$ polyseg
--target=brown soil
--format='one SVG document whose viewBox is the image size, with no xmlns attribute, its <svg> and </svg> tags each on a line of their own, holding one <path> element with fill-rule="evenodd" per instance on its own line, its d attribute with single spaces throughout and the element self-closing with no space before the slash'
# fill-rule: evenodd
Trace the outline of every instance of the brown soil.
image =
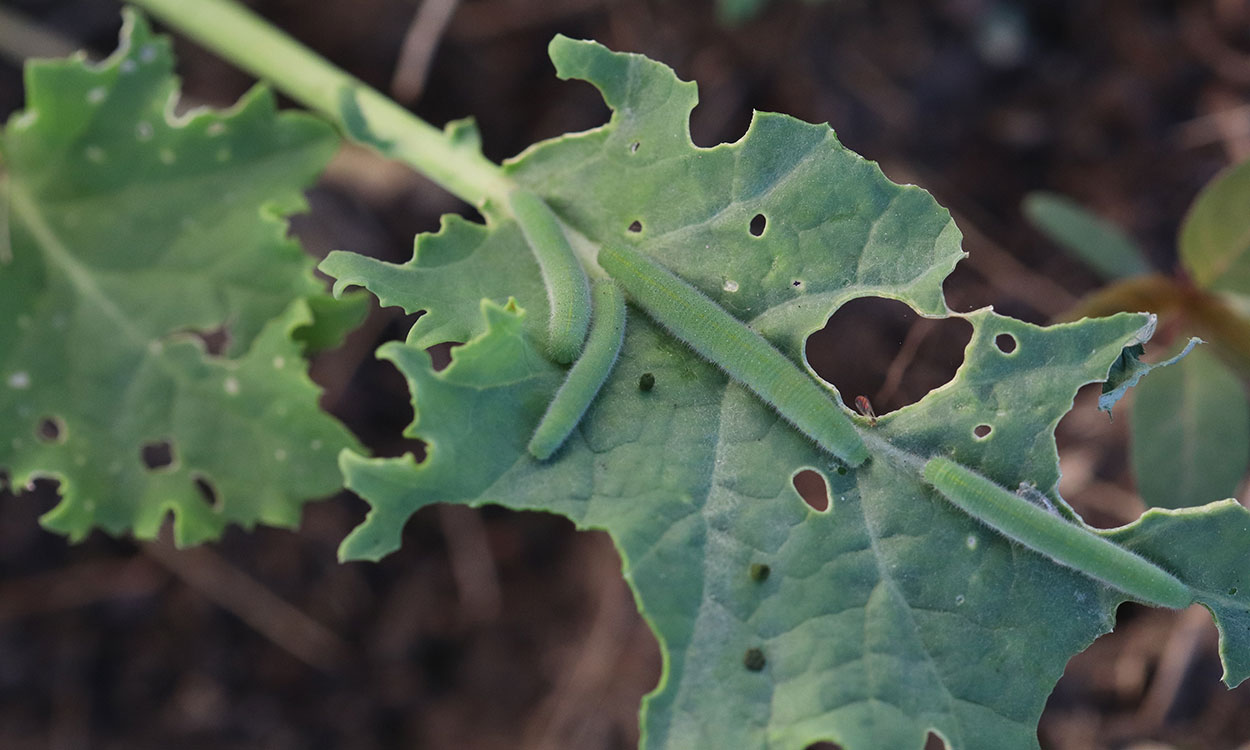
<svg viewBox="0 0 1250 750">
<path fill-rule="evenodd" d="M 335 546 L 366 509 L 349 495 L 310 506 L 301 532 L 230 532 L 219 545 L 186 554 L 97 535 L 75 547 L 39 529 L 36 518 L 54 503 L 50 486 L 22 496 L 0 495 L 0 748 L 632 748 L 637 743 L 636 705 L 658 676 L 659 655 L 619 575 L 619 561 L 604 534 L 577 533 L 560 518 L 503 511 L 426 508 L 406 528 L 404 549 L 379 564 L 336 564 Z M 1128 228 L 1164 271 L 1175 264 L 1173 238 L 1185 205 L 1217 169 L 1250 153 L 1250 3 L 1234 0 L 1009 3 L 990 0 L 834 0 L 818 5 L 776 0 L 761 18 L 735 29 L 716 24 L 708 0 L 463 0 L 442 37 L 415 111 L 435 123 L 471 114 L 481 125 L 488 155 L 503 159 L 538 139 L 600 124 L 607 112 L 590 87 L 555 80 L 544 47 L 556 31 L 647 54 L 702 85 L 692 127 L 697 144 L 709 145 L 741 136 L 753 107 L 832 124 L 847 146 L 879 162 L 896 181 L 920 183 L 955 213 L 971 256 L 946 284 L 952 307 L 963 311 L 986 305 L 1033 322 L 1045 322 L 1098 283 L 1093 275 L 1027 228 L 1017 207 L 1028 190 L 1059 190 Z M 1234 748 L 1250 740 L 1250 693 L 1223 689 L 1212 627 L 1204 612 L 1170 613 L 1125 607 L 1118 630 L 1073 660 L 1049 703 L 1039 736 L 1046 748 Z M 425 181 L 367 160 L 342 159 L 312 194 L 313 212 L 295 225 L 313 253 L 341 247 L 397 261 L 410 256 L 413 233 L 434 229 L 440 213 L 464 209 Z M 915 332 L 915 318 L 889 304 L 865 305 L 831 324 L 861 333 L 855 367 L 823 371 L 846 392 L 873 395 L 878 414 L 910 402 L 951 376 L 967 333 L 958 323 Z M 386 89 L 416 3 L 406 0 L 267 0 L 254 5 L 288 30 L 366 81 Z M 368 355 L 377 342 L 401 337 L 411 319 L 376 310 L 361 333 L 314 365 L 331 408 L 380 454 L 401 453 L 407 394 L 401 378 Z M 1126 472 L 1123 419 L 1109 425 L 1084 395 L 1060 429 L 1066 495 L 1095 523 L 1113 526 L 1141 512 Z M 8 0 L 13 6 L 77 45 L 106 54 L 116 42 L 117 6 L 105 0 Z M 201 50 L 178 44 L 188 95 L 226 105 L 250 85 L 247 78 Z M 0 116 L 21 106 L 20 73 L 0 65 Z"/>
</svg>

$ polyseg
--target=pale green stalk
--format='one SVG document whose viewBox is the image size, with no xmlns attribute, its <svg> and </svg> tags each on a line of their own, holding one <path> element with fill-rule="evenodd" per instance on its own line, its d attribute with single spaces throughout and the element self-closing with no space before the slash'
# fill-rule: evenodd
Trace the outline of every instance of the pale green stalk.
<svg viewBox="0 0 1250 750">
<path fill-rule="evenodd" d="M 455 195 L 479 208 L 489 201 L 505 207 L 512 182 L 475 147 L 457 143 L 451 135 L 423 121 L 398 104 L 332 64 L 251 11 L 231 0 L 130 0 L 135 4 L 234 64 L 267 81 L 297 101 L 335 122 L 351 137 L 379 148 L 388 156 L 408 164 Z"/>
</svg>

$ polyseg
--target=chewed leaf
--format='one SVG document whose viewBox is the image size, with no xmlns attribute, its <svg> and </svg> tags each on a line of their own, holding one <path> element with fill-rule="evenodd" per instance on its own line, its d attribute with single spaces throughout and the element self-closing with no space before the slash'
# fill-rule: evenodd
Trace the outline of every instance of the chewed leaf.
<svg viewBox="0 0 1250 750">
<path fill-rule="evenodd" d="M 312 262 L 287 235 L 283 216 L 304 206 L 301 189 L 313 180 L 337 147 L 327 126 L 302 114 L 276 114 L 273 96 L 257 88 L 227 113 L 197 110 L 180 119 L 173 116 L 175 88 L 168 40 L 153 36 L 140 17 L 128 13 L 118 53 L 96 67 L 77 60 L 34 62 L 27 67 L 28 105 L 0 134 L 0 149 L 7 172 L 2 181 L 10 241 L 0 259 L 0 431 L 0 465 L 19 486 L 40 475 L 60 479 L 63 500 L 45 519 L 48 526 L 79 539 L 94 527 L 152 537 L 168 512 L 174 512 L 177 541 L 185 544 L 219 536 L 226 523 L 294 525 L 303 501 L 333 491 L 339 484 L 326 459 L 354 441 L 342 426 L 320 411 L 296 335 L 311 348 L 333 342 L 361 314 L 361 303 L 330 300 L 312 274 Z M 220 357 L 210 357 L 197 339 L 212 332 L 225 342 Z"/>
<path fill-rule="evenodd" d="M 1098 409 L 1110 413 L 1117 402 L 1134 386 L 1152 370 L 1175 364 L 1188 355 L 1196 345 L 1204 343 L 1201 339 L 1194 337 L 1189 340 L 1180 353 L 1162 362 L 1152 363 L 1144 362 L 1141 358 L 1144 353 L 1143 341 L 1137 341 L 1124 348 L 1120 355 L 1110 367 L 1098 401 Z M 1148 339 L 1154 329 L 1154 320 L 1152 315 L 1149 331 L 1145 334 L 1144 339 Z"/>
<path fill-rule="evenodd" d="M 336 252 L 321 266 L 345 285 L 364 285 L 384 303 L 425 311 L 404 342 L 381 350 L 407 376 L 418 417 L 409 432 L 430 444 L 426 461 L 340 456 L 347 482 L 373 509 L 340 549 L 342 557 L 375 559 L 397 548 L 403 523 L 421 506 L 441 502 L 546 510 L 609 532 L 622 556 L 624 573 L 664 652 L 664 676 L 642 707 L 643 746 L 649 750 L 800 748 L 830 740 L 846 750 L 920 750 L 932 730 L 954 750 L 1036 749 L 1036 718 L 1070 656 L 1111 628 L 1115 607 L 1130 594 L 1174 606 L 1211 598 L 1201 565 L 1144 548 L 1125 554 L 1082 526 L 1059 496 L 1054 429 L 1082 385 L 1102 380 L 1125 349 L 1145 343 L 1153 330 L 1152 317 L 1134 313 L 1041 328 L 982 310 L 960 315 L 974 329 L 955 379 L 916 403 L 877 418 L 854 416 L 829 389 L 819 411 L 848 430 L 818 442 L 808 437 L 820 427 L 788 422 L 799 402 L 784 386 L 811 376 L 802 345 L 841 304 L 860 296 L 890 296 L 931 317 L 950 316 L 940 287 L 963 253 L 951 216 L 920 188 L 890 184 L 876 166 L 845 150 L 827 127 L 759 113 L 741 141 L 704 150 L 691 143 L 687 119 L 696 101 L 694 88 L 657 62 L 558 36 L 550 47 L 559 75 L 593 82 L 614 112 L 607 126 L 537 144 L 507 164 L 510 178 L 552 206 L 572 250 L 592 276 L 613 276 L 633 302 L 619 356 L 600 389 L 578 389 L 590 402 L 556 452 L 539 462 L 526 447 L 566 375 L 545 356 L 549 302 L 541 274 L 514 220 L 487 205 L 485 226 L 449 218 L 438 234 L 419 237 L 413 260 L 398 266 Z M 976 498 L 1020 504 L 1049 518 L 1044 536 L 1002 534 L 983 505 L 956 506 L 922 472 L 935 455 L 973 471 L 991 488 L 1027 487 L 1041 502 L 1004 490 Z M 819 511 L 799 496 L 793 478 L 804 471 L 819 475 L 829 500 Z M 446 340 L 463 341 L 447 370 L 436 372 L 422 348 Z M 1125 559 L 1148 579 L 1145 588 L 1117 573 Z M 743 352 L 764 364 L 745 367 L 729 360 Z"/>
</svg>

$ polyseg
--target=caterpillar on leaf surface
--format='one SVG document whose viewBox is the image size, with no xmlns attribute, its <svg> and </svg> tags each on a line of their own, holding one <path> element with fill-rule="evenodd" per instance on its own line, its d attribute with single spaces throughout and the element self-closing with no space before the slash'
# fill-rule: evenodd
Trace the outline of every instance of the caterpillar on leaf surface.
<svg viewBox="0 0 1250 750">
<path fill-rule="evenodd" d="M 565 380 L 556 393 L 529 442 L 528 451 L 538 460 L 547 460 L 566 441 L 596 397 L 615 364 L 622 344 L 626 321 L 625 298 L 615 283 L 607 279 L 596 282 L 591 291 L 592 307 L 592 320 L 585 347 L 581 355 L 569 370 Z"/>
<path fill-rule="evenodd" d="M 1145 603 L 1177 609 L 1188 607 L 1194 600 L 1193 592 L 1177 578 L 1147 560 L 1083 527 L 1026 500 L 956 462 L 943 457 L 934 457 L 926 463 L 923 471 L 924 479 L 956 507 L 1020 544 L 1060 564 L 1102 581 Z"/>
<path fill-rule="evenodd" d="M 559 364 L 568 364 L 577 358 L 587 334 L 591 313 L 589 282 L 557 218 L 545 202 L 535 194 L 523 189 L 516 189 L 509 196 L 509 205 L 525 240 L 538 264 L 549 301 L 550 311 L 548 338 L 548 355 Z"/>
<path fill-rule="evenodd" d="M 598 260 L 601 267 L 621 285 L 634 303 L 673 335 L 752 392 L 822 448 L 852 466 L 858 466 L 868 459 L 868 451 L 854 424 L 841 408 L 832 389 L 816 381 L 766 340 L 701 292 L 644 255 L 626 247 L 606 246 L 599 251 Z"/>
</svg>

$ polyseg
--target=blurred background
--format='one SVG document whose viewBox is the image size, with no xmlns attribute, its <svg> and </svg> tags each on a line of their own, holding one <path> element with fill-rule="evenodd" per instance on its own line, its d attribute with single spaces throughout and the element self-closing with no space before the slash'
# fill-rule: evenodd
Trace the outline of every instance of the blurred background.
<svg viewBox="0 0 1250 750">
<path fill-rule="evenodd" d="M 557 81 L 544 50 L 556 32 L 648 55 L 701 85 L 691 131 L 705 147 L 741 137 L 755 108 L 831 124 L 848 147 L 879 163 L 892 180 L 922 185 L 956 216 L 970 254 L 945 285 L 952 309 L 985 307 L 1040 324 L 1061 315 L 1101 282 L 1023 221 L 1021 199 L 1039 188 L 1063 193 L 1128 231 L 1160 271 L 1174 268 L 1177 226 L 1197 191 L 1221 168 L 1250 156 L 1250 0 L 1049 0 L 1029 3 L 986 0 L 769 0 L 320 0 L 261 0 L 251 6 L 350 72 L 400 99 L 433 124 L 472 114 L 480 125 L 488 157 L 503 160 L 539 139 L 601 125 L 609 113 L 589 85 Z M 220 544 L 185 552 L 96 535 L 76 547 L 39 529 L 36 518 L 55 504 L 54 485 L 21 494 L 0 493 L 0 748 L 310 748 L 623 749 L 637 746 L 637 705 L 659 675 L 659 652 L 619 574 L 619 560 L 605 534 L 577 532 L 561 518 L 500 510 L 428 507 L 407 525 L 403 550 L 376 564 L 337 564 L 335 546 L 367 509 L 350 494 L 309 505 L 300 532 L 231 530 Z M 1074 659 L 1048 704 L 1039 735 L 1044 748 L 1250 748 L 1250 692 L 1222 687 L 1214 630 L 1205 611 L 1164 612 L 1124 606 L 1117 630 Z M 808 358 L 845 394 L 868 394 L 879 415 L 912 402 L 953 376 L 970 331 L 959 321 L 923 321 L 898 303 L 868 300 L 851 303 L 809 341 Z M 411 257 L 413 234 L 436 229 L 442 212 L 473 212 L 427 181 L 362 149 L 345 148 L 310 195 L 311 211 L 292 224 L 312 254 L 341 248 L 399 262 Z M 370 355 L 381 341 L 402 338 L 413 318 L 377 308 L 347 344 L 316 359 L 312 374 L 326 389 L 323 402 L 381 456 L 422 450 L 400 433 L 412 416 L 402 378 Z M 101 58 L 116 46 L 120 6 L 111 0 L 0 0 L 0 118 L 22 108 L 21 59 L 84 49 Z M 1142 512 L 1126 466 L 1126 425 L 1094 410 L 1095 389 L 1083 393 L 1059 430 L 1065 496 L 1096 526 L 1119 526 Z M 176 40 L 186 101 L 227 106 L 253 83 L 247 76 L 193 45 Z M 837 361 L 824 343 L 835 337 L 858 357 Z"/>
</svg>

